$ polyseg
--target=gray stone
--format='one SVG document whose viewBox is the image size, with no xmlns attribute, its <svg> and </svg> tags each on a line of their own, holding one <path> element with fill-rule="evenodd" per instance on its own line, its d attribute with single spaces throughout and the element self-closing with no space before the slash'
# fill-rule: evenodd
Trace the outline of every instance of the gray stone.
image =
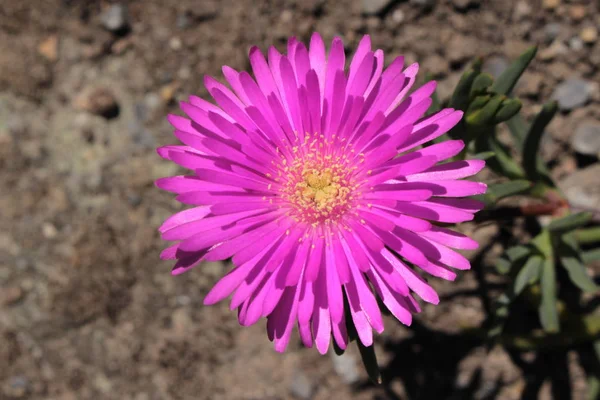
<svg viewBox="0 0 600 400">
<path fill-rule="evenodd" d="M 520 21 L 530 16 L 532 12 L 532 7 L 529 5 L 527 1 L 519 1 L 515 6 L 513 14 L 514 19 L 518 21 Z"/>
<path fill-rule="evenodd" d="M 119 3 L 112 5 L 103 12 L 100 18 L 102 24 L 104 28 L 112 32 L 116 32 L 121 31 L 128 28 L 129 24 L 129 18 L 128 11 L 125 5 Z"/>
<path fill-rule="evenodd" d="M 596 156 L 600 155 L 600 123 L 593 121 L 586 121 L 584 122 L 580 123 L 571 139 L 571 145 L 575 151 L 581 154 Z"/>
<path fill-rule="evenodd" d="M 571 206 L 589 209 L 600 209 L 600 185 L 599 181 L 600 171 L 600 164 L 595 164 L 586 168 L 579 170 L 569 175 L 558 183 L 560 190 L 566 195 L 567 199 Z"/>
<path fill-rule="evenodd" d="M 486 59 L 483 65 L 482 70 L 490 74 L 496 79 L 502 72 L 504 72 L 509 65 L 509 61 L 502 56 L 493 56 Z"/>
<path fill-rule="evenodd" d="M 394 0 L 362 0 L 362 10 L 363 14 L 368 15 L 377 15 L 383 12 Z"/>
<path fill-rule="evenodd" d="M 544 26 L 544 37 L 547 43 L 552 43 L 559 35 L 561 31 L 561 24 L 557 23 L 550 23 Z"/>
<path fill-rule="evenodd" d="M 579 51 L 583 49 L 584 48 L 584 44 L 582 39 L 577 36 L 575 36 L 571 38 L 568 43 L 570 48 L 575 51 Z"/>
<path fill-rule="evenodd" d="M 356 382 L 360 379 L 359 371 L 356 365 L 356 359 L 351 353 L 347 352 L 338 357 L 334 352 L 331 352 L 334 370 L 346 384 L 352 384 Z"/>
<path fill-rule="evenodd" d="M 585 105 L 590 99 L 592 92 L 591 84 L 587 81 L 577 78 L 570 78 L 557 85 L 553 93 L 552 98 L 558 102 L 559 108 L 563 111 L 568 111 Z"/>
<path fill-rule="evenodd" d="M 293 396 L 299 399 L 304 400 L 309 400 L 313 397 L 314 389 L 314 384 L 304 373 L 300 371 L 296 371 L 293 375 L 289 390 Z"/>
</svg>

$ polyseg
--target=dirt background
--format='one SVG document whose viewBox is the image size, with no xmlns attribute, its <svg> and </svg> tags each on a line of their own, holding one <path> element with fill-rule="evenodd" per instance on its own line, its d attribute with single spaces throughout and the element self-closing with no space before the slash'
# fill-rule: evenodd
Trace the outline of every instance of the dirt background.
<svg viewBox="0 0 600 400">
<path fill-rule="evenodd" d="M 586 165 L 573 153 L 573 134 L 583 122 L 594 124 L 600 118 L 600 42 L 598 38 L 600 1 L 538 0 L 534 1 L 420 0 L 401 1 L 239 0 L 133 0 L 124 2 L 61 0 L 1 0 L 0 9 L 0 399 L 117 399 L 121 400 L 188 399 L 264 400 L 287 399 L 533 399 L 541 386 L 541 398 L 584 399 L 585 381 L 574 352 L 566 352 L 565 369 L 548 374 L 541 367 L 547 359 L 535 354 L 512 355 L 499 348 L 487 349 L 479 342 L 459 334 L 463 329 L 477 326 L 485 317 L 475 275 L 487 276 L 497 248 L 491 242 L 498 230 L 495 225 L 465 226 L 485 245 L 476 267 L 451 284 L 433 280 L 443 299 L 438 307 L 427 305 L 410 330 L 389 319 L 376 345 L 386 384 L 380 387 L 369 385 L 355 349 L 340 358 L 302 349 L 296 336 L 285 355 L 276 354 L 266 336 L 263 322 L 243 330 L 225 303 L 207 308 L 201 305 L 204 294 L 229 267 L 222 263 L 208 263 L 180 277 L 170 277 L 171 264 L 157 259 L 162 245 L 155 228 L 179 207 L 171 195 L 155 190 L 152 180 L 178 172 L 174 166 L 159 159 L 153 148 L 175 142 L 165 118 L 187 94 L 207 95 L 201 84 L 204 73 L 220 77 L 221 65 L 248 70 L 247 51 L 251 45 L 284 47 L 288 36 L 295 35 L 306 41 L 316 29 L 328 40 L 340 34 L 350 52 L 363 33 L 370 33 L 375 46 L 384 50 L 388 61 L 401 53 L 441 79 L 438 94 L 448 97 L 468 60 L 477 55 L 488 56 L 485 68 L 495 74 L 531 44 L 540 44 L 540 54 L 515 91 L 526 100 L 525 113 L 532 114 L 541 102 L 549 101 L 557 84 L 585 83 L 585 99 L 559 115 L 549 128 L 543 146 L 554 175 L 582 190 L 597 185 L 597 174 L 580 175 Z M 550 380 L 567 382 L 564 398 Z"/>
</svg>

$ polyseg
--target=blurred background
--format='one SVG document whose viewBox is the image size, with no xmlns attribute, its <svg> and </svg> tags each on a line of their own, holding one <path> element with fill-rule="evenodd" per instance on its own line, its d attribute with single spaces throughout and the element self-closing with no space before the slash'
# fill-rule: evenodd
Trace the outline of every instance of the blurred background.
<svg viewBox="0 0 600 400">
<path fill-rule="evenodd" d="M 223 263 L 207 263 L 180 277 L 170 277 L 171 264 L 157 258 L 163 246 L 155 229 L 168 216 L 180 208 L 174 197 L 153 187 L 154 178 L 180 173 L 174 164 L 160 160 L 153 149 L 175 142 L 165 118 L 189 94 L 207 95 L 201 84 L 204 73 L 221 78 L 221 65 L 248 71 L 247 51 L 253 43 L 265 50 L 272 44 L 283 50 L 288 37 L 294 35 L 305 41 L 317 30 L 328 40 L 341 35 L 349 52 L 366 32 L 385 53 L 387 62 L 402 54 L 439 80 L 438 97 L 448 99 L 466 65 L 477 56 L 485 56 L 483 69 L 496 77 L 529 46 L 539 44 L 539 53 L 514 91 L 523 101 L 525 116 L 538 112 L 540 103 L 556 98 L 561 110 L 544 135 L 542 154 L 570 201 L 585 201 L 586 207 L 600 210 L 600 87 L 600 2 L 589 0 L 294 0 L 133 0 L 129 1 L 1 0 L 0 13 L 0 399 L 213 399 L 217 400 L 336 399 L 586 399 L 586 382 L 578 350 L 566 346 L 550 352 L 513 352 L 461 332 L 481 325 L 498 280 L 491 266 L 501 250 L 493 240 L 502 228 L 492 222 L 461 227 L 480 241 L 482 251 L 470 254 L 475 266 L 452 283 L 430 279 L 442 297 L 440 306 L 426 305 L 410 330 L 388 317 L 385 331 L 376 344 L 385 384 L 376 388 L 368 382 L 355 347 L 341 357 L 302 349 L 296 336 L 285 355 L 276 354 L 266 336 L 264 320 L 250 328 L 241 328 L 227 302 L 211 307 L 202 306 L 203 295 L 231 267 Z"/>
</svg>

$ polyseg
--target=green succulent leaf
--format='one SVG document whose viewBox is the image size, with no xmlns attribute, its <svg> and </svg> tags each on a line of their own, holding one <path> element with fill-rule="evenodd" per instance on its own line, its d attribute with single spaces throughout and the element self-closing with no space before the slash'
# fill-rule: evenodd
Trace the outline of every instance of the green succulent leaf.
<svg viewBox="0 0 600 400">
<path fill-rule="evenodd" d="M 497 78 L 493 85 L 491 90 L 496 93 L 506 95 L 510 93 L 523 73 L 535 56 L 538 47 L 531 47 L 521 55 Z"/>
<path fill-rule="evenodd" d="M 576 255 L 566 255 L 560 257 L 561 265 L 565 268 L 568 273 L 569 277 L 573 284 L 583 291 L 592 293 L 596 292 L 600 289 L 594 282 L 587 273 L 584 265 Z"/>
<path fill-rule="evenodd" d="M 466 114 L 469 115 L 481 109 L 489 102 L 492 97 L 491 95 L 482 95 L 474 98 L 474 99 L 469 105 L 466 111 Z"/>
<path fill-rule="evenodd" d="M 528 259 L 517 275 L 514 282 L 514 291 L 515 295 L 519 295 L 523 290 L 527 286 L 536 283 L 539 279 L 543 264 L 543 258 L 538 255 L 534 255 Z"/>
<path fill-rule="evenodd" d="M 553 221 L 548 225 L 548 230 L 554 233 L 559 233 L 568 232 L 578 228 L 590 222 L 594 215 L 590 212 L 579 212 L 581 213 L 571 214 Z"/>
<path fill-rule="evenodd" d="M 509 273 L 512 267 L 512 262 L 509 260 L 503 257 L 499 257 L 497 261 L 496 260 L 495 268 L 498 273 L 502 275 Z"/>
<path fill-rule="evenodd" d="M 474 81 L 481 71 L 482 60 L 478 58 L 468 70 L 464 72 L 455 89 L 452 95 L 449 103 L 449 107 L 462 110 L 466 110 L 470 101 L 470 91 Z"/>
<path fill-rule="evenodd" d="M 495 153 L 491 151 L 486 151 L 484 152 L 478 153 L 474 155 L 471 157 L 472 159 L 487 160 L 495 156 Z"/>
<path fill-rule="evenodd" d="M 588 251 L 583 252 L 581 255 L 582 260 L 585 264 L 596 261 L 600 261 L 600 248 Z"/>
<path fill-rule="evenodd" d="M 477 127 L 481 127 L 486 125 L 491 122 L 494 118 L 503 101 L 506 99 L 504 95 L 498 95 L 491 98 L 482 108 L 467 115 L 465 119 L 466 123 L 471 126 Z"/>
<path fill-rule="evenodd" d="M 495 132 L 492 131 L 488 134 L 483 134 L 478 136 L 475 141 L 475 150 L 479 153 L 490 151 L 494 153 L 495 157 L 487 162 L 487 166 L 497 173 L 505 176 L 511 179 L 524 179 L 525 175 L 522 169 L 514 160 L 508 149 L 504 145 L 499 142 L 495 136 Z"/>
<path fill-rule="evenodd" d="M 557 306 L 557 295 L 556 274 L 554 262 L 552 258 L 546 258 L 543 262 L 541 277 L 541 302 L 539 308 L 539 314 L 541 325 L 546 332 L 554 333 L 559 331 L 559 324 Z"/>
<path fill-rule="evenodd" d="M 514 117 L 520 110 L 522 106 L 522 102 L 517 99 L 506 99 L 501 105 L 499 109 L 494 118 L 494 123 L 497 124 L 507 121 Z"/>
<path fill-rule="evenodd" d="M 367 372 L 370 379 L 373 383 L 378 385 L 382 383 L 382 380 L 374 348 L 374 344 L 368 347 L 364 346 L 360 340 L 357 340 L 357 342 L 363 364 Z"/>
<path fill-rule="evenodd" d="M 488 73 L 482 73 L 474 78 L 470 91 L 470 98 L 474 98 L 479 95 L 487 93 L 488 88 L 492 86 L 494 82 L 492 75 Z"/>
<path fill-rule="evenodd" d="M 574 236 L 576 241 L 580 244 L 589 244 L 600 243 L 600 226 L 595 226 L 597 227 L 593 227 L 585 229 L 581 229 L 574 232 Z"/>
<path fill-rule="evenodd" d="M 510 261 L 515 262 L 524 258 L 532 253 L 532 251 L 531 247 L 520 245 L 519 245 L 508 248 L 505 252 L 506 255 Z"/>
<path fill-rule="evenodd" d="M 508 182 L 492 185 L 489 186 L 486 194 L 490 194 L 496 201 L 505 197 L 506 197 L 522 193 L 526 191 L 532 187 L 532 183 L 526 180 L 514 180 Z"/>
<path fill-rule="evenodd" d="M 513 138 L 515 146 L 519 152 L 522 152 L 525 138 L 529 129 L 528 125 L 524 119 L 520 114 L 516 114 L 516 115 L 507 121 L 505 121 Z"/>
<path fill-rule="evenodd" d="M 535 117 L 528 131 L 524 141 L 523 152 L 523 167 L 528 178 L 533 181 L 545 180 L 548 181 L 547 172 L 539 154 L 539 147 L 544 130 L 554 116 L 557 110 L 557 102 L 551 102 L 543 106 L 541 111 Z"/>
</svg>

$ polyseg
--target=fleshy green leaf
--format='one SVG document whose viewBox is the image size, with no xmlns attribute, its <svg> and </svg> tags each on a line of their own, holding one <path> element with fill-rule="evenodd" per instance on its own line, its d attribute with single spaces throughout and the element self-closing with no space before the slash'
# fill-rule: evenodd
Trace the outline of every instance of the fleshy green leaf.
<svg viewBox="0 0 600 400">
<path fill-rule="evenodd" d="M 599 249 L 589 250 L 591 251 L 586 251 L 581 254 L 582 261 L 587 264 L 588 263 L 595 261 L 600 261 L 600 247 Z"/>
<path fill-rule="evenodd" d="M 370 379 L 374 384 L 378 385 L 382 383 L 382 380 L 374 348 L 374 344 L 368 347 L 364 346 L 360 340 L 357 340 L 357 342 L 363 364 L 367 372 Z"/>
<path fill-rule="evenodd" d="M 480 96 L 477 96 L 469 105 L 466 111 L 466 114 L 469 115 L 482 108 L 487 104 L 492 97 L 491 95 L 485 95 Z"/>
<path fill-rule="evenodd" d="M 466 110 L 470 99 L 470 91 L 475 78 L 480 74 L 482 62 L 482 59 L 477 59 L 469 69 L 464 72 L 453 93 L 450 100 L 449 107 L 456 109 Z"/>
<path fill-rule="evenodd" d="M 541 170 L 540 165 L 543 163 L 539 154 L 539 147 L 544 130 L 554 116 L 557 110 L 557 102 L 551 102 L 543 106 L 541 111 L 535 117 L 528 131 L 524 141 L 523 154 L 523 167 L 528 178 L 533 181 L 537 181 L 542 179 L 549 180 L 545 171 Z"/>
<path fill-rule="evenodd" d="M 518 194 L 524 192 L 532 187 L 531 181 L 523 180 L 514 180 L 507 182 L 488 186 L 486 194 L 490 194 L 496 201 L 502 198 Z"/>
<path fill-rule="evenodd" d="M 515 279 L 514 286 L 514 291 L 515 295 L 520 294 L 525 287 L 534 283 L 538 281 L 539 279 L 543 263 L 543 258 L 538 255 L 534 255 L 528 259 L 524 266 L 520 270 Z"/>
<path fill-rule="evenodd" d="M 479 127 L 483 126 L 487 124 L 493 120 L 501 104 L 506 98 L 502 95 L 498 95 L 493 97 L 480 109 L 466 116 L 465 120 L 468 125 Z"/>
<path fill-rule="evenodd" d="M 579 212 L 581 213 L 571 214 L 553 221 L 548 225 L 548 230 L 554 233 L 568 232 L 580 227 L 586 224 L 593 218 L 593 214 L 590 212 Z"/>
<path fill-rule="evenodd" d="M 506 255 L 510 261 L 515 262 L 524 258 L 532 253 L 532 249 L 529 247 L 521 245 L 519 245 L 508 248 L 505 252 Z"/>
<path fill-rule="evenodd" d="M 597 292 L 599 288 L 590 277 L 587 273 L 585 267 L 576 255 L 568 255 L 562 256 L 560 258 L 561 265 L 567 270 L 570 279 L 573 283 L 576 286 L 580 289 L 585 292 Z"/>
<path fill-rule="evenodd" d="M 495 268 L 498 273 L 504 275 L 508 273 L 511 269 L 512 265 L 511 261 L 503 257 L 499 257 L 497 261 L 496 260 Z"/>
<path fill-rule="evenodd" d="M 502 122 L 507 121 L 514 117 L 520 110 L 522 106 L 521 100 L 516 99 L 506 99 L 501 105 L 499 109 L 494 118 L 494 123 L 497 124 Z"/>
<path fill-rule="evenodd" d="M 499 94 L 504 94 L 506 95 L 510 93 L 525 70 L 535 56 L 538 47 L 531 47 L 521 55 L 497 78 L 492 87 L 492 91 Z"/>
<path fill-rule="evenodd" d="M 524 143 L 525 138 L 529 129 L 529 128 L 523 117 L 519 113 L 512 118 L 506 122 L 510 132 L 513 137 L 515 145 L 518 151 L 522 151 Z"/>
<path fill-rule="evenodd" d="M 471 159 L 487 160 L 495 156 L 495 153 L 491 151 L 485 151 L 487 152 L 478 153 L 472 156 Z"/>
<path fill-rule="evenodd" d="M 574 232 L 574 235 L 577 242 L 581 244 L 587 244 L 600 243 L 600 226 L 595 226 L 597 227 L 593 227 L 585 229 L 581 229 Z"/>
<path fill-rule="evenodd" d="M 545 258 L 543 264 L 541 278 L 541 302 L 539 308 L 539 314 L 541 325 L 546 332 L 554 333 L 559 331 L 559 324 L 557 306 L 557 298 L 556 275 L 555 266 L 553 260 L 550 258 Z"/>
<path fill-rule="evenodd" d="M 479 95 L 486 93 L 488 88 L 493 85 L 494 81 L 492 76 L 488 73 L 481 73 L 474 79 L 470 91 L 470 98 L 474 98 Z"/>
<path fill-rule="evenodd" d="M 584 263 L 582 261 L 582 255 L 574 232 L 569 232 L 561 236 L 559 251 L 559 257 L 561 264 L 566 270 L 573 284 L 585 292 L 596 292 L 600 289 L 587 273 Z"/>
<path fill-rule="evenodd" d="M 508 149 L 497 140 L 493 131 L 488 134 L 483 134 L 478 136 L 475 141 L 475 148 L 478 153 L 490 151 L 494 153 L 495 157 L 487 162 L 487 166 L 494 171 L 511 179 L 521 179 L 525 178 L 525 174 L 519 165 L 514 160 Z"/>
</svg>

